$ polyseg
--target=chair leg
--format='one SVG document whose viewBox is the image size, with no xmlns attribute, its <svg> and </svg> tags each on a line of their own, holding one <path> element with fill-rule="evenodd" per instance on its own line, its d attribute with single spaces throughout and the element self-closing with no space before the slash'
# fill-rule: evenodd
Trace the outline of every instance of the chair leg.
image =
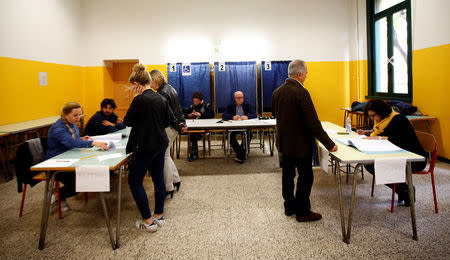
<svg viewBox="0 0 450 260">
<path fill-rule="evenodd" d="M 27 184 L 24 184 L 23 190 L 22 193 L 21 205 L 20 206 L 19 217 L 22 217 L 24 205 L 25 197 L 26 196 Z"/>
<path fill-rule="evenodd" d="M 89 202 L 88 201 L 88 194 L 86 191 L 85 196 L 85 203 Z"/>
<path fill-rule="evenodd" d="M 431 175 L 431 179 L 433 192 L 434 201 L 435 209 L 435 213 L 438 214 L 437 198 L 436 193 L 434 178 L 434 175 L 432 171 L 430 174 Z"/>
<path fill-rule="evenodd" d="M 371 197 L 373 197 L 374 191 L 374 182 L 375 176 L 373 175 L 372 183 L 371 192 Z"/>
<path fill-rule="evenodd" d="M 58 209 L 59 219 L 62 219 L 61 208 L 60 192 L 60 185 L 58 181 L 56 181 L 55 184 L 56 188 L 57 196 Z"/>
<path fill-rule="evenodd" d="M 209 133 L 207 134 L 208 140 L 208 155 L 211 156 L 211 134 Z"/>
<path fill-rule="evenodd" d="M 391 213 L 395 212 L 394 211 L 394 202 L 395 198 L 396 184 L 393 184 L 392 194 L 391 207 Z"/>
<path fill-rule="evenodd" d="M 205 137 L 206 139 L 205 134 L 202 134 L 203 144 L 203 158 L 205 158 L 206 154 Z"/>
</svg>

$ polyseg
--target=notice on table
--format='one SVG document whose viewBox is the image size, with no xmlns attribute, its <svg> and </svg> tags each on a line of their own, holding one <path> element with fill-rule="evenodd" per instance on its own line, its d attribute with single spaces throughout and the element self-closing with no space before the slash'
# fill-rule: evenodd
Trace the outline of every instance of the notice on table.
<svg viewBox="0 0 450 260">
<path fill-rule="evenodd" d="M 110 192 L 110 181 L 109 166 L 81 166 L 76 168 L 76 182 L 75 180 L 76 188 L 76 192 Z"/>
</svg>

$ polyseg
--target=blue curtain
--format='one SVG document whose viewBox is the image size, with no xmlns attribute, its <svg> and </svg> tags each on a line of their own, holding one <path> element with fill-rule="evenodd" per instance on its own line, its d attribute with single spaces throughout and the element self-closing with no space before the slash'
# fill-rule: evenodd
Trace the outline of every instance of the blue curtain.
<svg viewBox="0 0 450 260">
<path fill-rule="evenodd" d="M 190 63 L 191 67 L 191 75 L 182 76 L 182 63 L 176 63 L 176 72 L 171 72 L 170 64 L 168 64 L 168 83 L 173 86 L 178 93 L 180 104 L 183 110 L 187 110 L 192 103 L 192 95 L 194 92 L 198 92 L 202 93 L 205 101 L 211 104 L 210 79 L 210 68 L 208 62 L 204 62 L 200 63 Z"/>
<path fill-rule="evenodd" d="M 225 71 L 219 71 L 218 62 L 214 62 L 215 70 L 215 98 L 216 106 L 221 113 L 226 107 L 229 104 L 234 100 L 234 92 L 241 91 L 244 93 L 244 101 L 249 104 L 256 110 L 256 89 L 257 85 L 256 72 L 256 62 L 225 62 Z"/>
<path fill-rule="evenodd" d="M 271 112 L 271 107 L 272 95 L 273 91 L 283 84 L 288 76 L 288 65 L 291 61 L 271 61 L 271 70 L 266 70 L 266 63 L 264 60 L 261 67 L 262 71 L 262 90 L 263 94 L 262 96 L 263 102 L 262 107 L 263 105 L 263 112 Z"/>
</svg>

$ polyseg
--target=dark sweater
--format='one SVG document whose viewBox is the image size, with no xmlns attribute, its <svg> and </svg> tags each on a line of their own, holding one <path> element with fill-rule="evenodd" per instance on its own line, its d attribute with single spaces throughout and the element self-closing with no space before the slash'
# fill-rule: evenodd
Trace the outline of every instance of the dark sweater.
<svg viewBox="0 0 450 260">
<path fill-rule="evenodd" d="M 84 132 L 85 135 L 94 136 L 98 135 L 102 135 L 110 133 L 117 131 L 126 127 L 124 123 L 117 123 L 118 117 L 114 112 L 110 116 L 106 117 L 102 112 L 103 111 L 97 111 L 90 119 L 86 125 Z M 106 126 L 101 123 L 105 120 L 108 121 L 114 124 L 116 125 L 114 126 Z"/>
<path fill-rule="evenodd" d="M 126 149 L 126 153 L 135 152 L 151 153 L 159 149 L 163 146 L 167 146 L 169 141 L 164 128 L 169 125 L 169 106 L 167 102 L 163 97 L 152 90 L 149 89 L 144 91 L 141 95 L 136 96 L 133 100 L 124 119 L 124 123 L 128 126 L 132 127 Z"/>
<path fill-rule="evenodd" d="M 215 115 L 215 114 L 210 104 L 206 102 L 203 102 L 197 106 L 191 105 L 187 111 L 186 112 L 186 118 L 189 118 L 188 115 L 194 112 L 198 112 L 202 115 L 196 118 L 201 119 L 209 119 L 214 117 Z"/>
<path fill-rule="evenodd" d="M 236 104 L 233 100 L 232 104 L 228 105 L 223 114 L 222 117 L 225 120 L 232 120 L 233 118 L 236 114 Z M 247 103 L 243 102 L 243 104 L 241 105 L 243 109 L 244 115 L 248 117 L 248 119 L 252 119 L 257 117 L 257 115 L 253 108 Z"/>
<path fill-rule="evenodd" d="M 273 114 L 276 118 L 277 122 L 277 146 L 280 152 L 284 155 L 308 159 L 312 158 L 314 137 L 316 138 L 329 150 L 333 148 L 335 144 L 329 137 L 322 127 L 318 117 L 309 93 L 300 83 L 293 79 L 288 78 L 282 86 L 275 90 L 272 96 L 272 108 Z"/>
</svg>

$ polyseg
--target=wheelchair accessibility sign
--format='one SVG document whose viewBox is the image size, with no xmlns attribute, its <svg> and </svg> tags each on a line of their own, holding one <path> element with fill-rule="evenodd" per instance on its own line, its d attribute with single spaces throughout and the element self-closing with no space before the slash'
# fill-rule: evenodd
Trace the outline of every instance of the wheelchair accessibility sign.
<svg viewBox="0 0 450 260">
<path fill-rule="evenodd" d="M 190 76 L 191 74 L 191 64 L 189 63 L 183 63 L 182 66 L 182 75 L 185 76 Z"/>
</svg>

